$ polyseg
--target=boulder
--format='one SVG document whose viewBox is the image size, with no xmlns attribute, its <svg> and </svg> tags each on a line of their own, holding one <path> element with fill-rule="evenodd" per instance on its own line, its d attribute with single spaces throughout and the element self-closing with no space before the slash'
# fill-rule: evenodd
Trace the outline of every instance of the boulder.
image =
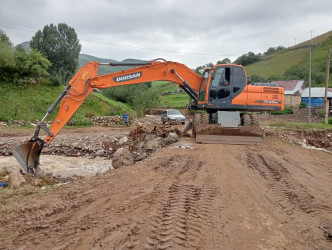
<svg viewBox="0 0 332 250">
<path fill-rule="evenodd" d="M 95 154 L 96 156 L 100 156 L 100 157 L 104 156 L 105 152 L 105 150 L 104 149 L 100 149 L 96 151 Z"/>
<path fill-rule="evenodd" d="M 176 133 L 172 133 L 173 132 L 169 133 L 169 134 L 166 140 L 168 144 L 171 144 L 177 142 L 179 139 L 178 135 Z"/>
<path fill-rule="evenodd" d="M 156 136 L 152 134 L 148 134 L 145 136 L 145 140 L 148 141 L 152 140 L 156 138 Z"/>
<path fill-rule="evenodd" d="M 33 186 L 38 186 L 42 181 L 43 180 L 38 178 L 34 178 L 30 180 L 30 184 Z"/>
<path fill-rule="evenodd" d="M 23 176 L 19 173 L 11 173 L 8 177 L 8 184 L 11 188 L 12 187 L 16 188 L 20 186 L 24 183 L 26 183 L 26 181 Z"/>
<path fill-rule="evenodd" d="M 144 146 L 145 149 L 149 151 L 154 151 L 161 146 L 161 139 L 162 138 L 158 137 L 152 140 L 146 141 L 145 145 Z"/>
<path fill-rule="evenodd" d="M 140 161 L 146 158 L 147 156 L 148 155 L 144 152 L 145 153 L 137 153 L 135 157 L 135 159 L 136 161 Z"/>
<path fill-rule="evenodd" d="M 118 143 L 120 145 L 122 145 L 128 142 L 128 138 L 129 137 L 125 136 L 121 138 Z"/>
<path fill-rule="evenodd" d="M 128 149 L 124 148 L 121 148 L 117 149 L 113 156 L 112 162 L 112 166 L 116 169 L 124 165 L 130 165 L 134 163 L 133 156 Z"/>
</svg>

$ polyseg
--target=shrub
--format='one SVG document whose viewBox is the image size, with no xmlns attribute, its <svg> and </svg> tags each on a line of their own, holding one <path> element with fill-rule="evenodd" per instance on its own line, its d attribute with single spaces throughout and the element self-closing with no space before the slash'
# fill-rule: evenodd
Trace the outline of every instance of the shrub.
<svg viewBox="0 0 332 250">
<path fill-rule="evenodd" d="M 67 125 L 78 126 L 85 126 L 92 125 L 92 123 L 90 119 L 79 113 L 76 113 L 70 120 Z"/>
<path fill-rule="evenodd" d="M 86 118 L 90 119 L 96 116 L 95 115 L 93 112 L 87 112 L 85 115 Z"/>
<path fill-rule="evenodd" d="M 272 111 L 271 114 L 274 115 L 279 115 L 290 114 L 294 114 L 294 110 L 293 107 L 284 107 L 286 108 L 282 111 Z"/>
<path fill-rule="evenodd" d="M 307 106 L 305 102 L 301 102 L 299 106 L 300 109 L 308 107 Z"/>
</svg>

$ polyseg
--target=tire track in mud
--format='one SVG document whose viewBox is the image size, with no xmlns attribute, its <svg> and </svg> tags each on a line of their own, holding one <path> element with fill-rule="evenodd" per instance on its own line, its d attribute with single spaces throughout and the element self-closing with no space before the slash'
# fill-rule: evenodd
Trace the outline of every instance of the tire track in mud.
<svg viewBox="0 0 332 250">
<path fill-rule="evenodd" d="M 176 177 L 168 189 L 168 196 L 156 213 L 152 218 L 148 235 L 146 239 L 145 249 L 190 249 L 203 247 L 203 241 L 206 237 L 205 236 L 206 229 L 209 225 L 210 215 L 214 212 L 212 208 L 211 203 L 215 198 L 216 189 L 213 185 L 213 178 L 205 178 L 200 186 L 195 181 L 198 171 L 203 163 L 195 162 L 191 158 L 183 159 L 183 156 L 180 160 L 181 167 L 178 170 Z M 171 165 L 175 158 L 171 158 L 170 161 Z"/>
<path fill-rule="evenodd" d="M 313 196 L 309 194 L 305 187 L 292 178 L 288 170 L 284 167 L 282 163 L 273 157 L 266 157 L 261 154 L 257 153 L 247 153 L 247 165 L 252 169 L 256 171 L 266 180 L 266 184 L 268 188 L 272 191 L 273 200 L 280 205 L 285 212 L 290 215 L 296 211 L 300 211 L 309 214 L 317 211 L 317 207 L 315 207 L 314 202 L 315 200 Z"/>
</svg>

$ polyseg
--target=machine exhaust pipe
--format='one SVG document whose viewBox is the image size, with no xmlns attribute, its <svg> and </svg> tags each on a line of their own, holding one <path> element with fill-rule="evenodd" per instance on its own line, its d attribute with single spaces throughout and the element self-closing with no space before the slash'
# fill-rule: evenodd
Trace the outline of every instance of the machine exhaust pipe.
<svg viewBox="0 0 332 250">
<path fill-rule="evenodd" d="M 44 146 L 44 141 L 38 138 L 37 140 L 33 140 L 33 139 L 28 142 L 21 144 L 17 146 L 13 149 L 13 154 L 16 159 L 22 167 L 26 173 L 30 173 L 35 175 L 38 165 L 40 165 L 40 155 L 42 150 Z"/>
</svg>

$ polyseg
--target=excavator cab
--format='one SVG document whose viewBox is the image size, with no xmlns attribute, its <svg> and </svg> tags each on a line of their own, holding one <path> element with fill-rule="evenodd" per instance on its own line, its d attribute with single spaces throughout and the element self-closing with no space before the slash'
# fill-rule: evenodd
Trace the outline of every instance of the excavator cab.
<svg viewBox="0 0 332 250">
<path fill-rule="evenodd" d="M 203 72 L 198 95 L 198 104 L 199 109 L 207 109 L 216 111 L 219 110 L 231 110 L 235 108 L 232 104 L 232 100 L 241 93 L 246 86 L 246 75 L 243 67 L 238 65 L 218 65 L 213 68 L 206 68 Z"/>
<path fill-rule="evenodd" d="M 227 64 L 222 64 L 207 68 L 203 72 L 198 92 L 197 105 L 198 112 L 195 115 L 192 126 L 192 132 L 197 142 L 204 143 L 218 143 L 241 144 L 263 143 L 263 131 L 258 125 L 258 123 L 253 113 L 241 112 L 244 111 L 254 111 L 274 108 L 271 106 L 258 105 L 254 102 L 248 106 L 248 92 L 247 77 L 244 67 L 239 65 Z M 261 88 L 250 88 L 252 97 L 257 98 L 256 102 L 259 103 L 265 90 Z"/>
</svg>

